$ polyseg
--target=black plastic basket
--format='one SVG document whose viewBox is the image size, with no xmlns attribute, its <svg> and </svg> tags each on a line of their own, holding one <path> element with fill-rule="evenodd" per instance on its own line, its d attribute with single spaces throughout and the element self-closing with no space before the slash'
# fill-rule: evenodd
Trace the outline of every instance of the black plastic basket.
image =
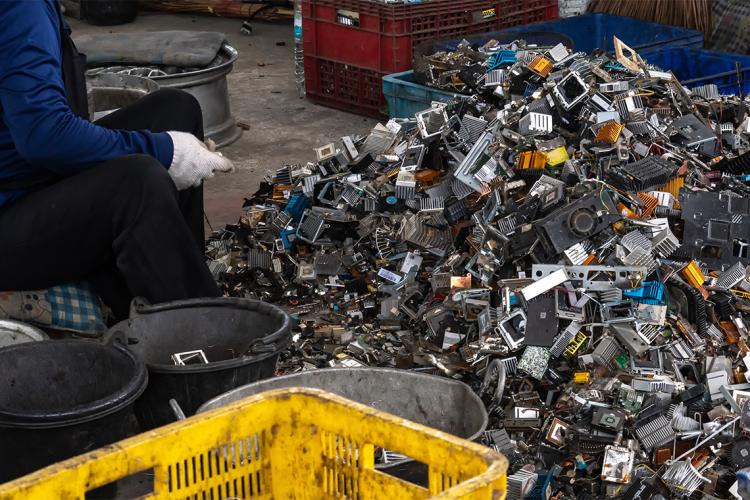
<svg viewBox="0 0 750 500">
<path fill-rule="evenodd" d="M 0 484 L 61 460 L 116 442 L 138 432 L 133 418 L 133 404 L 145 389 L 148 377 L 146 367 L 129 351 L 121 347 L 80 340 L 60 340 L 23 343 L 0 349 L 0 470 Z"/>
<path fill-rule="evenodd" d="M 153 305 L 135 299 L 130 318 L 114 326 L 108 333 L 111 340 L 125 343 L 130 350 L 147 364 L 149 372 L 149 386 L 136 403 L 135 412 L 142 429 L 147 430 L 176 420 L 168 400 L 174 399 L 187 416 L 193 415 L 200 405 L 212 398 L 234 388 L 272 376 L 279 353 L 288 346 L 291 340 L 289 315 L 276 306 L 255 300 L 234 298 L 210 298 L 189 300 Z M 174 353 L 202 350 L 209 363 L 175 365 L 171 357 Z"/>
</svg>

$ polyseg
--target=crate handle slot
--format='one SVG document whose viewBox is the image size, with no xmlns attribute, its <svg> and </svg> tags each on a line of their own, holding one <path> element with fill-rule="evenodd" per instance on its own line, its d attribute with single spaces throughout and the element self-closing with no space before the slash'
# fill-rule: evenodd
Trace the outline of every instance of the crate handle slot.
<svg viewBox="0 0 750 500">
<path fill-rule="evenodd" d="M 336 23 L 351 27 L 360 27 L 360 16 L 359 12 L 343 9 L 337 9 L 336 16 Z"/>
</svg>

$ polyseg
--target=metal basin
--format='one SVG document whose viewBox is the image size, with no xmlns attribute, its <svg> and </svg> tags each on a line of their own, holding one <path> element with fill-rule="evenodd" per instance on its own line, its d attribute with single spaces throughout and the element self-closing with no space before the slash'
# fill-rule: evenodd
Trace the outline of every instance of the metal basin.
<svg viewBox="0 0 750 500">
<path fill-rule="evenodd" d="M 88 71 L 88 75 L 98 75 L 106 73 L 145 77 L 157 83 L 160 88 L 179 88 L 191 94 L 199 101 L 202 110 L 205 137 L 214 141 L 218 147 L 229 145 L 238 139 L 242 133 L 231 113 L 227 85 L 226 75 L 230 73 L 238 56 L 237 50 L 225 43 L 217 56 L 209 66 L 199 69 L 189 69 L 180 73 L 181 69 L 170 67 L 163 71 L 157 67 L 113 66 L 92 69 Z"/>
<path fill-rule="evenodd" d="M 22 322 L 11 320 L 0 320 L 0 348 L 4 347 L 28 342 L 48 340 L 48 337 L 42 330 Z"/>
<path fill-rule="evenodd" d="M 216 58 L 209 67 L 198 70 L 168 75 L 150 77 L 163 88 L 179 88 L 193 95 L 199 102 L 202 108 L 205 137 L 214 141 L 219 148 L 232 143 L 240 137 L 242 132 L 231 115 L 226 76 L 232 71 L 234 64 L 238 57 L 238 51 L 225 43 Z"/>
<path fill-rule="evenodd" d="M 197 414 L 218 408 L 249 396 L 280 388 L 301 387 L 322 389 L 352 400 L 415 422 L 470 440 L 478 439 L 487 426 L 488 416 L 481 400 L 466 384 L 451 379 L 401 370 L 380 368 L 336 368 L 307 371 L 291 375 L 264 380 L 243 386 L 211 399 L 198 409 Z M 376 466 L 400 477 L 417 482 L 421 481 L 423 473 L 419 464 L 407 459 Z"/>
<path fill-rule="evenodd" d="M 89 114 L 94 121 L 111 112 L 134 103 L 146 95 L 159 89 L 159 85 L 151 79 L 127 74 L 105 73 L 99 73 L 87 77 L 87 83 Z"/>
</svg>

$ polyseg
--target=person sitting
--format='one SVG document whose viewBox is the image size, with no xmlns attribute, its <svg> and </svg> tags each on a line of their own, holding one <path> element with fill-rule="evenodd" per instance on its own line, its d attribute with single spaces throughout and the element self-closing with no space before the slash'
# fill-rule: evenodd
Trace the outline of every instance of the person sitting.
<svg viewBox="0 0 750 500">
<path fill-rule="evenodd" d="M 37 290 L 73 281 L 88 281 L 117 318 L 127 317 L 131 298 L 141 296 L 153 303 L 219 295 L 219 290 L 206 265 L 203 254 L 204 236 L 202 182 L 216 173 L 233 171 L 232 161 L 208 149 L 204 143 L 201 108 L 195 98 L 181 90 L 161 89 L 92 123 L 88 119 L 84 58 L 77 51 L 56 0 L 4 2 L 0 11 L 0 149 L 0 291 Z"/>
</svg>

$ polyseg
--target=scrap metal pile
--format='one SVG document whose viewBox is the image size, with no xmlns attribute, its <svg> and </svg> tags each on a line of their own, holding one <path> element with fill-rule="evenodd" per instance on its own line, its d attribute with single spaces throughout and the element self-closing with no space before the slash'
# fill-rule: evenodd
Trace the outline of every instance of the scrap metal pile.
<svg viewBox="0 0 750 500">
<path fill-rule="evenodd" d="M 436 373 L 466 381 L 483 397 L 491 419 L 484 441 L 509 457 L 508 498 L 682 497 L 728 498 L 750 464 L 750 392 L 747 317 L 750 307 L 750 168 L 748 104 L 736 96 L 720 96 L 715 85 L 687 90 L 668 73 L 648 67 L 636 54 L 589 57 L 558 46 L 541 53 L 518 50 L 497 75 L 484 77 L 491 99 L 476 95 L 418 112 L 413 120 L 377 125 L 367 137 L 349 137 L 317 149 L 315 162 L 281 167 L 246 201 L 240 222 L 212 235 L 207 244 L 208 263 L 227 295 L 257 298 L 282 305 L 300 321 L 293 345 L 280 362 L 281 373 L 332 366 L 385 366 Z"/>
</svg>

